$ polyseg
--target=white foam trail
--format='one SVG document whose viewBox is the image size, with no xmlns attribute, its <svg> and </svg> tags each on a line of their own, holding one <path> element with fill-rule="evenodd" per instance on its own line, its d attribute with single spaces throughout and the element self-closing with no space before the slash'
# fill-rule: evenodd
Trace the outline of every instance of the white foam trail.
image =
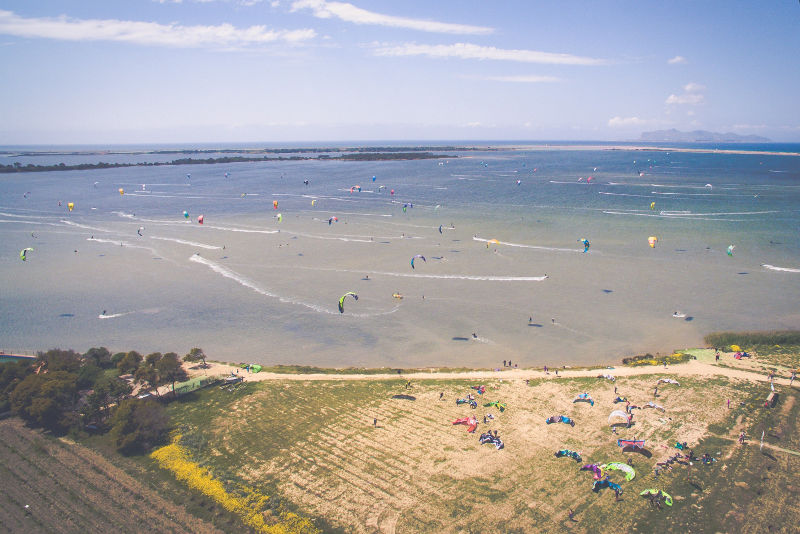
<svg viewBox="0 0 800 534">
<path fill-rule="evenodd" d="M 616 193 L 600 191 L 599 194 L 618 196 L 638 197 L 645 198 L 651 198 L 651 196 L 649 195 L 640 195 L 634 194 L 620 193 Z"/>
<path fill-rule="evenodd" d="M 276 299 L 283 303 L 296 305 L 304 307 L 319 313 L 334 315 L 339 315 L 338 310 L 329 309 L 318 305 L 280 296 L 265 289 L 247 278 L 224 266 L 197 255 L 189 257 L 189 261 L 205 265 L 215 272 L 238 283 L 243 286 L 267 297 Z M 371 314 L 347 313 L 347 315 L 353 317 L 369 317 L 393 313 L 399 309 L 399 305 L 388 311 Z"/>
<path fill-rule="evenodd" d="M 506 246 L 522 248 L 527 248 L 532 249 L 553 251 L 566 252 L 584 252 L 578 249 L 574 249 L 551 247 L 533 245 L 519 244 L 507 242 L 498 241 L 498 244 Z M 490 240 L 473 236 L 474 241 L 484 242 L 488 242 Z"/>
<path fill-rule="evenodd" d="M 369 213 L 347 212 L 337 212 L 337 215 L 350 215 L 363 216 L 386 217 L 393 217 L 393 215 L 391 214 L 381 214 Z"/>
<path fill-rule="evenodd" d="M 287 231 L 286 234 L 313 239 L 328 240 L 335 240 L 347 242 L 375 243 L 375 240 L 357 238 L 353 237 L 333 236 L 322 236 L 318 235 L 293 232 Z M 380 237 L 377 239 L 389 239 Z"/>
<path fill-rule="evenodd" d="M 237 227 L 231 227 L 210 225 L 206 223 L 203 225 L 207 228 L 218 230 L 234 232 L 246 233 L 250 233 L 273 234 L 280 232 L 277 230 L 272 230 L 252 229 Z"/>
<path fill-rule="evenodd" d="M 741 219 L 732 219 L 717 217 L 699 217 L 700 214 L 688 215 L 662 215 L 658 214 L 642 213 L 618 211 L 603 210 L 601 213 L 615 215 L 626 215 L 650 217 L 674 219 L 697 220 L 701 220 L 721 222 L 744 222 L 747 220 Z"/>
<path fill-rule="evenodd" d="M 116 318 L 136 313 L 133 311 L 130 312 L 126 312 L 113 314 L 102 314 L 98 315 L 98 319 L 107 319 Z"/>
<path fill-rule="evenodd" d="M 110 233 L 111 230 L 104 229 L 90 226 L 81 224 L 66 220 L 61 220 L 60 222 L 67 225 L 72 226 L 97 232 Z"/>
<path fill-rule="evenodd" d="M 112 214 L 114 214 L 120 217 L 131 219 L 135 218 L 134 214 L 117 211 L 112 211 Z"/>
<path fill-rule="evenodd" d="M 677 195 L 684 196 L 722 196 L 718 194 L 706 193 L 692 193 L 670 192 L 666 192 L 652 191 L 651 194 L 656 195 L 668 195 L 679 196 Z"/>
<path fill-rule="evenodd" d="M 782 267 L 778 267 L 767 264 L 762 264 L 762 268 L 763 267 L 769 270 L 787 272 L 800 273 L 800 269 L 788 268 Z"/>
<path fill-rule="evenodd" d="M 25 215 L 21 215 L 2 212 L 0 212 L 0 216 L 3 216 L 15 218 L 41 219 L 51 219 L 54 217 L 45 216 Z"/>
<path fill-rule="evenodd" d="M 464 280 L 473 281 L 509 281 L 513 282 L 524 281 L 542 281 L 548 278 L 548 276 L 527 277 L 521 276 L 504 276 L 482 275 L 458 275 L 436 274 L 406 273 L 341 269 L 316 268 L 308 267 L 295 267 L 299 269 L 346 273 L 369 274 L 397 277 L 429 279 Z"/>
<path fill-rule="evenodd" d="M 221 249 L 221 247 L 196 242 L 173 238 L 156 236 L 150 236 L 150 240 L 151 239 L 174 242 L 177 243 L 206 249 L 217 250 Z"/>
<path fill-rule="evenodd" d="M 17 220 L 0 220 L 0 223 L 26 224 L 39 226 L 41 225 L 56 226 L 60 226 L 59 224 L 46 222 L 25 221 Z"/>
<path fill-rule="evenodd" d="M 158 255 L 158 253 L 155 249 L 130 243 L 130 242 L 98 238 L 91 237 L 86 239 L 86 241 L 111 244 L 126 248 L 146 250 L 155 255 Z"/>
</svg>

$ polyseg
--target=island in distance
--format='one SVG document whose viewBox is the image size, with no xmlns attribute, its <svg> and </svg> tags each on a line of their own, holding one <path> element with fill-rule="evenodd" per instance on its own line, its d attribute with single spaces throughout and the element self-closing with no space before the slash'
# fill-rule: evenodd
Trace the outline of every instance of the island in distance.
<svg viewBox="0 0 800 534">
<path fill-rule="evenodd" d="M 697 130 L 689 132 L 684 132 L 674 129 L 667 129 L 641 133 L 640 141 L 657 142 L 714 143 L 770 143 L 772 139 L 754 135 L 740 135 L 733 133 L 720 133 L 701 130 Z"/>
</svg>

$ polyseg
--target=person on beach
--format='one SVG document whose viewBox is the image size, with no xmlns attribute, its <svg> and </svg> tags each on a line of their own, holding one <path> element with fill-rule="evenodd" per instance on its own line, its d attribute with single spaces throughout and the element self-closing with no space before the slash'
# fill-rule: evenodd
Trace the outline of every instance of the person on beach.
<svg viewBox="0 0 800 534">
<path fill-rule="evenodd" d="M 574 517 L 574 512 L 572 508 L 569 508 L 568 515 L 569 520 L 573 522 L 577 522 L 577 521 Z"/>
<path fill-rule="evenodd" d="M 503 367 L 506 367 L 506 360 L 503 360 Z"/>
<path fill-rule="evenodd" d="M 656 386 L 654 390 L 654 397 L 657 397 L 658 395 L 658 387 Z"/>
<path fill-rule="evenodd" d="M 374 418 L 373 422 L 373 426 L 376 427 L 377 427 L 377 418 Z"/>
<path fill-rule="evenodd" d="M 443 398 L 444 393 L 442 392 L 440 392 L 439 400 L 442 400 Z"/>
<path fill-rule="evenodd" d="M 545 374 L 549 374 L 548 372 L 548 368 L 546 364 L 544 367 L 544 370 Z"/>
</svg>

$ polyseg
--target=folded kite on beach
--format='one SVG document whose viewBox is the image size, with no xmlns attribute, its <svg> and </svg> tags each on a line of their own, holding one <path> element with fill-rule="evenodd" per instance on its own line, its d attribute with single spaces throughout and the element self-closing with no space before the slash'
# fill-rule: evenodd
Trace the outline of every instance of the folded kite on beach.
<svg viewBox="0 0 800 534">
<path fill-rule="evenodd" d="M 593 400 L 588 393 L 581 393 L 572 401 L 573 403 L 578 402 L 589 402 L 591 406 L 595 405 Z"/>
<path fill-rule="evenodd" d="M 680 385 L 678 381 L 674 379 L 668 378 L 662 378 L 658 380 L 657 384 L 665 383 L 669 384 Z"/>
<path fill-rule="evenodd" d="M 484 444 L 489 443 L 495 445 L 496 449 L 499 450 L 504 448 L 504 443 L 497 436 L 492 434 L 491 432 L 483 433 L 479 438 L 479 443 Z"/>
<path fill-rule="evenodd" d="M 467 432 L 471 433 L 475 431 L 477 427 L 478 421 L 474 416 L 460 418 L 452 422 L 453 425 L 463 424 L 468 426 Z"/>
<path fill-rule="evenodd" d="M 557 458 L 564 457 L 568 457 L 573 459 L 579 462 L 582 460 L 581 456 L 579 452 L 567 449 L 563 449 L 556 452 L 555 455 Z"/>
<path fill-rule="evenodd" d="M 587 471 L 591 471 L 595 480 L 600 480 L 603 475 L 603 471 L 602 467 L 597 464 L 588 464 L 581 467 L 580 470 L 582 471 L 586 470 Z"/>
<path fill-rule="evenodd" d="M 557 416 L 552 416 L 546 419 L 547 424 L 559 423 L 559 422 L 567 424 L 574 427 L 575 423 L 573 420 L 566 416 L 562 415 L 555 415 Z"/>
</svg>

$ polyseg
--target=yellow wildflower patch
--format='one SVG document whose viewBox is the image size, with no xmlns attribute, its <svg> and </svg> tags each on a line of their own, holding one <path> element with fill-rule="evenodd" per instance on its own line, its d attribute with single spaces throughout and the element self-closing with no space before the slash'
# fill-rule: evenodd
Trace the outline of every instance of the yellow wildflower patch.
<svg viewBox="0 0 800 534">
<path fill-rule="evenodd" d="M 175 435 L 171 443 L 152 452 L 150 456 L 158 462 L 159 466 L 172 472 L 177 479 L 185 483 L 191 488 L 212 499 L 226 509 L 242 518 L 245 524 L 258 531 L 270 534 L 317 534 L 321 531 L 315 527 L 311 521 L 290 512 L 281 511 L 277 523 L 269 524 L 265 521 L 263 512 L 270 498 L 251 488 L 243 488 L 244 496 L 237 496 L 226 491 L 222 483 L 213 477 L 210 472 L 192 461 L 189 450 L 179 444 L 181 436 Z"/>
</svg>

